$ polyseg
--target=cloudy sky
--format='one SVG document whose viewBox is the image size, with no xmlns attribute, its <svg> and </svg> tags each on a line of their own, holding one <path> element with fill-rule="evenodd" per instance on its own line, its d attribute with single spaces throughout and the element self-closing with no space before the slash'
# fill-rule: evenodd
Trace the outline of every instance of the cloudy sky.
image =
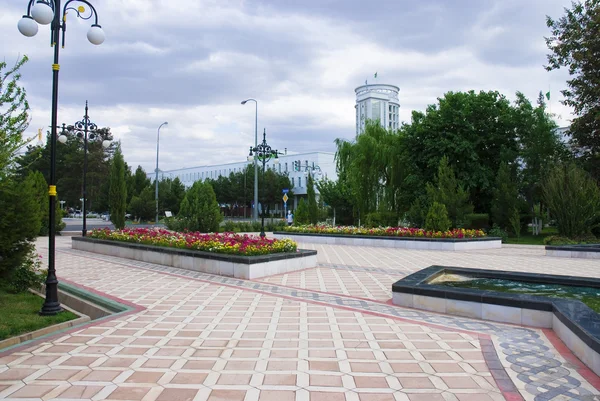
<svg viewBox="0 0 600 401">
<path fill-rule="evenodd" d="M 287 148 L 289 152 L 334 151 L 334 138 L 354 138 L 354 89 L 378 72 L 378 82 L 400 86 L 401 119 L 409 122 L 411 110 L 422 110 L 449 90 L 498 90 L 513 99 L 515 91 L 521 91 L 534 101 L 540 90 L 552 92 L 551 109 L 560 125 L 568 125 L 570 111 L 559 103 L 568 74 L 564 71 L 546 72 L 543 67 L 547 52 L 543 37 L 549 34 L 544 16 L 560 17 L 571 0 L 306 0 L 92 0 L 107 38 L 101 46 L 90 45 L 85 36 L 90 22 L 78 20 L 73 13 L 69 14 L 65 48 L 60 52 L 59 121 L 70 124 L 82 118 L 86 99 L 90 104 L 90 118 L 100 126 L 109 126 L 122 145 L 126 161 L 134 168 L 140 164 L 148 173 L 155 168 L 157 127 L 166 120 L 170 124 L 161 130 L 160 166 L 162 170 L 244 160 L 254 139 L 254 103 L 240 104 L 246 98 L 258 99 L 258 132 L 266 127 L 268 143 L 277 149 Z M 25 53 L 31 60 L 21 71 L 33 114 L 28 135 L 50 124 L 51 74 L 52 50 L 49 45 L 49 26 L 41 26 L 38 35 L 28 39 L 19 33 L 16 25 L 26 9 L 27 0 L 12 0 L 0 2 L 1 55 L 9 64 Z"/>
</svg>

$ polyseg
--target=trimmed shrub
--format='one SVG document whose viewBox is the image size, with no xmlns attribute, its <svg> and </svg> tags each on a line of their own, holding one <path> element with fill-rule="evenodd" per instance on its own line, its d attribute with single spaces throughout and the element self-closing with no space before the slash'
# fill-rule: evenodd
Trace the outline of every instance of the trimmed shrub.
<svg viewBox="0 0 600 401">
<path fill-rule="evenodd" d="M 428 212 L 426 219 L 425 225 L 425 229 L 429 231 L 447 231 L 450 227 L 451 224 L 445 205 L 434 201 Z"/>
<path fill-rule="evenodd" d="M 501 238 L 503 243 L 507 241 L 508 237 L 508 233 L 497 225 L 496 223 L 492 228 L 488 230 L 487 235 L 491 237 L 499 237 Z"/>
<path fill-rule="evenodd" d="M 379 211 L 378 212 L 374 212 L 367 214 L 365 226 L 369 227 L 392 227 L 398 225 L 398 218 L 394 212 L 384 211 Z"/>
</svg>

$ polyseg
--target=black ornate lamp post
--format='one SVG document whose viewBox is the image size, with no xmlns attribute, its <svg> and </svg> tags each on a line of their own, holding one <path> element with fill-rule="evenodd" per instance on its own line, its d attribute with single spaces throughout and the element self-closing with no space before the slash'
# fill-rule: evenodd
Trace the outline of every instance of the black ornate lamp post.
<svg viewBox="0 0 600 401">
<path fill-rule="evenodd" d="M 264 130 L 263 135 L 263 142 L 254 147 L 250 147 L 250 152 L 248 158 L 249 162 L 255 160 L 254 157 L 258 160 L 262 161 L 263 187 L 263 200 L 265 193 L 265 185 L 264 181 L 265 169 L 266 163 L 275 157 L 274 163 L 277 164 L 279 163 L 278 156 L 279 152 L 277 150 L 273 150 L 266 142 L 266 130 Z M 261 214 L 261 229 L 260 236 L 264 238 L 266 235 L 264 231 L 264 207 Z M 256 204 L 254 208 L 258 208 L 258 204 Z"/>
<path fill-rule="evenodd" d="M 54 48 L 54 61 L 52 65 L 53 72 L 51 122 L 50 151 L 51 155 L 50 160 L 49 207 L 49 241 L 48 274 L 46 280 L 46 297 L 40 313 L 42 315 L 55 315 L 62 310 L 58 297 L 58 282 L 55 271 L 55 240 L 56 230 L 55 223 L 56 183 L 56 156 L 58 96 L 59 56 L 59 48 L 65 44 L 66 20 L 67 12 L 73 11 L 80 18 L 86 20 L 94 17 L 94 22 L 87 33 L 87 38 L 93 44 L 98 45 L 104 42 L 105 35 L 98 22 L 98 18 L 95 8 L 86 0 L 67 0 L 61 9 L 61 0 L 28 0 L 27 12 L 18 23 L 18 29 L 24 36 L 31 37 L 36 35 L 38 31 L 38 23 L 42 25 L 51 24 L 51 44 Z M 90 8 L 89 14 L 83 4 Z M 75 3 L 79 5 L 75 9 Z"/>
<path fill-rule="evenodd" d="M 102 147 L 107 148 L 110 146 L 112 137 L 108 136 L 104 137 L 96 132 L 98 128 L 96 124 L 90 121 L 88 114 L 88 103 L 86 100 L 85 114 L 82 120 L 75 123 L 74 125 L 66 127 L 67 132 L 72 135 L 75 135 L 83 140 L 84 148 L 83 182 L 82 194 L 83 204 L 82 210 L 83 214 L 83 221 L 82 236 L 86 237 L 87 233 L 86 221 L 87 217 L 87 187 L 88 145 L 88 141 L 102 141 Z M 57 139 L 62 143 L 67 143 L 67 136 L 63 134 Z"/>
</svg>

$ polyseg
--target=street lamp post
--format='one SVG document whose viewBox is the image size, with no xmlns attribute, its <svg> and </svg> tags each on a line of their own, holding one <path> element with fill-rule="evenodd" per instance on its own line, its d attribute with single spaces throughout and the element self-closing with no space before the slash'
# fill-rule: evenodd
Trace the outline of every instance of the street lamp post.
<svg viewBox="0 0 600 401">
<path fill-rule="evenodd" d="M 265 197 L 265 188 L 266 186 L 264 182 L 265 168 L 267 162 L 274 158 L 274 163 L 277 164 L 279 163 L 278 156 L 278 151 L 273 149 L 267 144 L 266 139 L 266 130 L 264 130 L 263 135 L 263 139 L 262 143 L 254 147 L 250 147 L 250 152 L 248 158 L 249 161 L 255 160 L 253 161 L 262 160 L 263 187 L 263 200 Z M 266 235 L 264 231 L 264 211 L 265 213 L 264 206 L 261 215 L 261 230 L 260 235 L 263 239 Z M 257 208 L 259 204 L 255 204 L 255 208 Z"/>
<path fill-rule="evenodd" d="M 156 164 L 155 187 L 155 193 L 156 215 L 156 219 L 155 217 L 156 224 L 158 224 L 159 218 L 159 203 L 158 192 L 159 166 L 159 140 L 160 130 L 162 126 L 167 125 L 168 125 L 168 122 L 164 122 L 158 127 L 157 138 L 157 149 Z"/>
<path fill-rule="evenodd" d="M 254 174 L 254 204 L 253 219 L 257 221 L 258 215 L 258 164 L 256 160 L 254 160 L 254 165 L 255 169 Z M 251 98 L 241 102 L 242 105 L 246 104 L 249 101 L 253 101 L 255 104 L 255 142 L 254 147 L 258 147 L 257 126 L 257 101 Z"/>
<path fill-rule="evenodd" d="M 46 25 L 51 23 L 51 45 L 54 49 L 52 92 L 50 154 L 49 213 L 49 228 L 48 271 L 46 281 L 46 297 L 40 313 L 42 315 L 55 315 L 62 310 L 58 297 L 58 282 L 55 269 L 55 242 L 56 228 L 55 223 L 56 183 L 56 154 L 58 97 L 59 59 L 59 48 L 65 44 L 66 20 L 67 12 L 72 11 L 81 19 L 87 20 L 93 17 L 95 21 L 87 32 L 87 38 L 93 44 L 98 45 L 104 42 L 105 36 L 104 32 L 98 22 L 98 16 L 94 7 L 86 0 L 67 0 L 61 10 L 61 0 L 28 0 L 27 12 L 18 23 L 18 29 L 24 36 L 31 37 L 36 35 L 38 31 L 38 24 Z M 76 7 L 70 5 L 74 3 L 86 4 L 90 8 L 89 15 L 83 5 Z"/>
<path fill-rule="evenodd" d="M 96 132 L 98 129 L 97 125 L 91 121 L 88 115 L 88 103 L 86 100 L 85 113 L 83 120 L 77 122 L 71 126 L 67 126 L 67 132 L 78 137 L 83 140 L 84 148 L 83 180 L 82 193 L 83 193 L 82 200 L 83 225 L 82 230 L 82 236 L 87 236 L 87 228 L 86 224 L 87 220 L 87 177 L 88 155 L 88 142 L 91 141 L 102 140 L 102 147 L 107 148 L 111 145 L 111 140 L 110 136 L 104 137 Z M 67 138 L 64 134 L 58 137 L 59 142 L 63 143 L 67 143 Z"/>
</svg>

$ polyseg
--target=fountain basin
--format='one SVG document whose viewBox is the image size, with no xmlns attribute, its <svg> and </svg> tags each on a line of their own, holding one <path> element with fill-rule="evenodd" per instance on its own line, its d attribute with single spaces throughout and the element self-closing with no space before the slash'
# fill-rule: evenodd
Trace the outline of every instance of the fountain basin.
<svg viewBox="0 0 600 401">
<path fill-rule="evenodd" d="M 600 280 L 591 278 L 511 272 L 441 266 L 431 266 L 406 277 L 392 285 L 393 301 L 395 305 L 472 318 L 542 328 L 552 328 L 570 350 L 598 375 L 600 375 L 600 315 L 579 300 L 555 298 L 530 294 L 493 291 L 488 289 L 458 288 L 441 285 L 439 280 L 445 275 L 483 279 L 498 279 L 532 284 L 557 285 L 571 287 L 582 287 L 600 290 Z"/>
</svg>

